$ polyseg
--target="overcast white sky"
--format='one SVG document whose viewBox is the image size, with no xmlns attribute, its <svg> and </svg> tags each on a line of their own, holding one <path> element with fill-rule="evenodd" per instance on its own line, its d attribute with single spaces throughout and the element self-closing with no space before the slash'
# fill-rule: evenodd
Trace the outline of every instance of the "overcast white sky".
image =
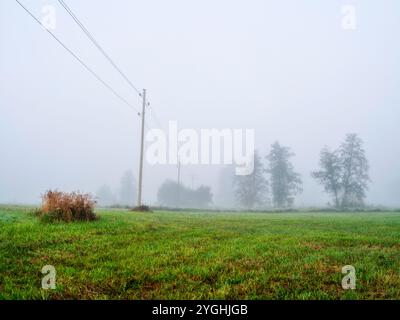
<svg viewBox="0 0 400 320">
<path fill-rule="evenodd" d="M 275 139 L 291 147 L 297 156 L 292 160 L 304 179 L 304 193 L 296 200 L 299 205 L 322 204 L 328 201 L 321 188 L 310 178 L 310 171 L 317 168 L 319 151 L 325 145 L 336 147 L 348 132 L 358 133 L 364 141 L 370 162 L 372 183 L 368 197 L 368 203 L 400 206 L 400 90 L 400 36 L 400 2 L 396 0 L 377 1 L 263 0 L 142 1 L 66 0 L 66 2 L 138 88 L 147 88 L 152 106 L 163 125 L 167 126 L 168 120 L 177 120 L 179 128 L 255 128 L 257 149 L 265 156 Z M 0 1 L 0 202 L 37 202 L 41 193 L 50 188 L 93 192 L 105 182 L 115 189 L 123 172 L 130 168 L 137 176 L 140 124 L 138 116 L 118 100 L 72 58 L 13 0 Z M 140 107 L 140 100 L 78 28 L 57 1 L 20 0 L 40 18 L 44 4 L 56 7 L 56 35 L 135 106 Z M 176 178 L 176 165 L 151 166 L 145 164 L 144 197 L 146 202 L 153 202 L 159 185 L 165 178 Z M 219 166 L 186 166 L 182 168 L 183 183 L 192 184 L 190 175 L 195 174 L 194 184 L 210 184 L 216 194 Z M 342 5 L 355 5 L 357 17 L 356 31 L 345 30 L 341 27 Z M 158 124 L 149 116 L 149 128 Z"/>
</svg>

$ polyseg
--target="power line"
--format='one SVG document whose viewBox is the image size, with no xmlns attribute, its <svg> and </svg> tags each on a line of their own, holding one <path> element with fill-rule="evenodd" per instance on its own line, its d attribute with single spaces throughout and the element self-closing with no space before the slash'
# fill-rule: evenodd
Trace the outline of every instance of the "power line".
<svg viewBox="0 0 400 320">
<path fill-rule="evenodd" d="M 128 106 L 136 111 L 140 116 L 140 112 L 125 99 L 120 95 L 106 82 L 99 76 L 88 66 L 71 50 L 60 40 L 48 29 L 40 22 L 38 18 L 31 13 L 20 1 L 16 0 L 15 0 L 32 18 L 50 34 L 65 50 L 69 53 L 88 71 L 99 81 L 107 88 L 118 98 L 124 103 Z"/>
<path fill-rule="evenodd" d="M 122 71 L 105 51 L 101 45 L 98 42 L 90 32 L 79 19 L 76 15 L 66 3 L 62 0 L 58 0 L 58 1 L 72 18 L 76 23 L 83 31 L 86 35 L 98 49 L 110 63 L 120 74 L 141 97 L 141 92 L 137 88 Z M 156 123 L 160 128 L 163 127 L 156 114 L 154 108 L 150 107 L 150 103 L 147 103 L 147 107 L 151 108 L 152 114 L 151 112 L 152 117 Z M 148 128 L 147 124 L 144 125 Z"/>
<path fill-rule="evenodd" d="M 116 64 L 97 41 L 94 37 L 83 24 L 63 0 L 57 0 L 61 5 L 67 12 L 90 40 L 109 62 L 127 82 L 138 94 L 142 100 L 141 124 L 141 142 L 139 164 L 138 194 L 137 195 L 137 207 L 141 208 L 142 204 L 142 191 L 143 169 L 144 140 L 144 130 L 147 125 L 145 121 L 145 112 L 148 105 L 146 102 L 146 91 L 144 88 L 142 93 L 137 89 L 125 74 Z"/>
<path fill-rule="evenodd" d="M 116 64 L 97 41 L 94 37 L 83 24 L 63 0 L 58 0 L 58 1 L 77 24 L 83 31 L 86 35 L 109 62 L 138 94 L 141 96 L 141 92 L 137 89 L 129 79 Z"/>
<path fill-rule="evenodd" d="M 141 92 L 133 84 L 120 68 L 116 64 L 106 52 L 103 48 L 94 37 L 91 33 L 79 19 L 76 15 L 66 3 L 62 0 L 57 0 L 61 5 L 73 19 L 91 41 L 109 62 L 120 74 L 137 93 L 141 96 Z M 152 110 L 151 115 L 156 124 L 161 128 L 163 127 L 156 114 L 154 108 L 150 107 L 150 103 L 147 103 L 145 106 Z M 149 130 L 147 123 L 145 123 L 145 127 Z"/>
<path fill-rule="evenodd" d="M 153 119 L 160 128 L 164 129 L 164 127 L 160 121 L 154 109 L 150 103 L 148 103 L 148 106 L 151 111 L 151 114 Z"/>
</svg>

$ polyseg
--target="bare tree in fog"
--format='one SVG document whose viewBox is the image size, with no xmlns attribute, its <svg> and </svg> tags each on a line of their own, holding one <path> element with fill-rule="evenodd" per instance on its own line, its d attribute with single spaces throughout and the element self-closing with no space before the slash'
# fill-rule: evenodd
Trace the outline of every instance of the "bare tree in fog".
<svg viewBox="0 0 400 320">
<path fill-rule="evenodd" d="M 211 188 L 207 186 L 201 186 L 196 189 L 187 188 L 183 184 L 179 184 L 176 182 L 168 179 L 162 184 L 158 190 L 157 197 L 158 203 L 162 206 L 170 207 L 172 208 L 176 207 L 193 208 L 207 208 L 212 201 L 212 197 Z M 179 204 L 178 201 L 178 194 L 179 196 Z"/>
<path fill-rule="evenodd" d="M 337 151 L 332 152 L 326 147 L 321 150 L 320 155 L 320 159 L 319 163 L 321 168 L 319 171 L 312 172 L 312 177 L 316 179 L 320 184 L 324 186 L 325 192 L 332 196 L 335 208 L 339 208 L 340 206 L 341 178 L 342 174 L 342 168 L 340 163 L 340 159 Z"/>
<path fill-rule="evenodd" d="M 342 181 L 343 185 L 343 194 L 341 204 L 342 207 L 352 207 L 362 205 L 364 204 L 364 200 L 366 196 L 366 191 L 368 187 L 369 177 L 368 173 L 369 169 L 369 165 L 366 156 L 365 151 L 362 146 L 363 144 L 362 140 L 355 134 L 347 134 L 345 141 L 340 145 L 339 152 L 343 173 Z"/>
<path fill-rule="evenodd" d="M 97 190 L 96 194 L 97 204 L 102 207 L 108 207 L 114 205 L 112 204 L 116 204 L 116 198 L 111 189 L 108 185 L 104 184 Z"/>
<path fill-rule="evenodd" d="M 178 192 L 181 187 L 178 183 L 169 179 L 168 179 L 162 183 L 158 190 L 157 195 L 157 199 L 158 203 L 162 206 L 171 207 L 177 207 L 178 203 L 178 196 L 179 192 Z"/>
<path fill-rule="evenodd" d="M 185 188 L 185 191 L 183 195 L 183 200 L 184 200 L 183 204 L 184 206 L 186 202 L 188 207 L 201 208 L 207 208 L 212 202 L 212 198 L 211 187 L 202 185 L 196 189 L 191 189 Z M 186 200 L 187 202 L 184 201 Z"/>
<path fill-rule="evenodd" d="M 136 180 L 132 172 L 128 170 L 123 175 L 120 181 L 119 198 L 119 204 L 125 206 L 134 206 L 136 201 Z"/>
<path fill-rule="evenodd" d="M 268 182 L 264 175 L 265 171 L 262 161 L 256 150 L 254 154 L 254 169 L 252 173 L 248 175 L 240 176 L 236 176 L 234 181 L 235 191 L 235 196 L 240 205 L 247 209 L 251 209 L 257 206 L 261 206 L 265 205 L 267 201 L 268 189 Z"/>
<path fill-rule="evenodd" d="M 320 162 L 321 170 L 313 172 L 312 176 L 317 179 L 319 183 L 323 185 L 326 192 L 332 195 L 334 198 L 335 207 L 345 208 L 363 206 L 369 181 L 369 167 L 362 141 L 356 134 L 347 134 L 345 140 L 335 152 L 329 152 L 326 148 L 321 151 Z"/>
<path fill-rule="evenodd" d="M 289 207 L 293 205 L 295 195 L 302 191 L 301 184 L 302 186 L 302 181 L 300 175 L 294 171 L 294 167 L 290 160 L 295 154 L 291 152 L 290 147 L 282 146 L 276 141 L 271 147 L 271 152 L 267 155 L 268 167 L 266 171 L 270 176 L 270 181 L 272 196 L 274 207 L 280 208 Z"/>
</svg>

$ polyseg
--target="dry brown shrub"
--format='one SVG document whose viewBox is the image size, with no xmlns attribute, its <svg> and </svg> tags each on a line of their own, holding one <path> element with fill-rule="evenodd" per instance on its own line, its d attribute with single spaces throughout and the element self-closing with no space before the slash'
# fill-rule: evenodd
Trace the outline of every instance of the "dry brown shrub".
<svg viewBox="0 0 400 320">
<path fill-rule="evenodd" d="M 67 222 L 78 221 L 90 221 L 98 219 L 94 213 L 94 209 L 96 202 L 90 194 L 84 194 L 77 192 L 70 193 L 48 190 L 42 197 L 42 206 L 38 213 L 39 217 L 45 220 L 52 221 L 63 221 Z"/>
</svg>

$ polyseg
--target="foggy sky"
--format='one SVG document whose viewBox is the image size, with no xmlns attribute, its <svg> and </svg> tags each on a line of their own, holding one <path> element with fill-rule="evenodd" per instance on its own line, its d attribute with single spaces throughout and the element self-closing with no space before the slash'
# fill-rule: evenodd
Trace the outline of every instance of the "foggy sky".
<svg viewBox="0 0 400 320">
<path fill-rule="evenodd" d="M 325 145 L 336 148 L 347 133 L 356 132 L 364 141 L 370 164 L 371 183 L 367 203 L 400 206 L 400 90 L 399 1 L 347 0 L 321 1 L 315 0 L 269 1 L 265 0 L 141 1 L 69 0 L 65 1 L 138 88 L 147 88 L 151 105 L 165 129 L 169 120 L 177 121 L 179 128 L 248 128 L 255 129 L 257 150 L 264 156 L 273 142 L 278 140 L 296 153 L 293 163 L 302 176 L 304 193 L 296 199 L 296 205 L 323 205 L 329 200 L 310 175 L 317 167 L 320 149 Z M 137 114 L 119 101 L 85 70 L 12 0 L 0 1 L 0 203 L 20 202 L 31 203 L 40 201 L 40 194 L 50 188 L 95 192 L 104 182 L 117 190 L 122 173 L 130 168 L 137 177 L 140 125 Z M 43 5 L 55 5 L 57 22 L 54 33 L 136 107 L 140 109 L 140 99 L 89 41 L 57 1 L 20 0 L 40 18 Z M 176 179 L 176 165 L 144 166 L 144 201 L 152 204 L 155 200 L 158 186 L 167 178 Z M 216 195 L 220 166 L 182 166 L 182 182 L 196 186 L 202 184 L 210 185 Z M 357 28 L 353 31 L 341 28 L 341 6 L 355 5 L 357 12 Z M 148 128 L 159 126 L 148 113 Z"/>
</svg>

